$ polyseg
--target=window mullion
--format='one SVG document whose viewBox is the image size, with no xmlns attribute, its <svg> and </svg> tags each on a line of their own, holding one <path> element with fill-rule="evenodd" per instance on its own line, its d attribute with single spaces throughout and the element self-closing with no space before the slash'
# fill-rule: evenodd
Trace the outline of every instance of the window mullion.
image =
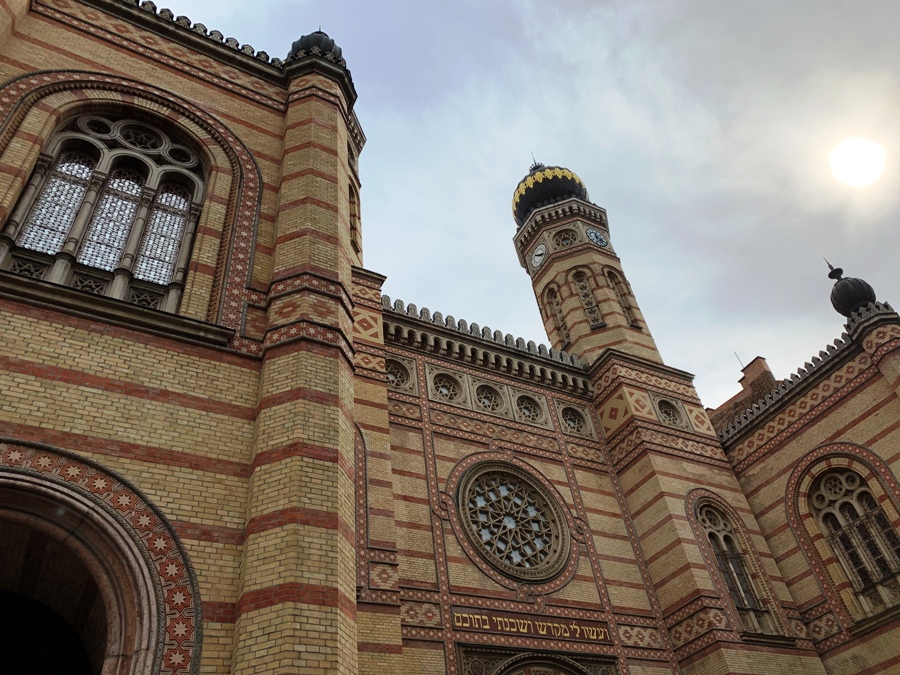
<svg viewBox="0 0 900 675">
<path fill-rule="evenodd" d="M 199 205 L 192 204 L 189 212 L 177 258 L 168 293 L 162 304 L 163 311 L 174 313 L 177 309 L 182 295 L 193 238 L 197 229 L 201 209 Z"/>
<path fill-rule="evenodd" d="M 124 250 L 119 263 L 114 273 L 114 277 L 106 292 L 107 296 L 124 300 L 132 274 L 132 270 L 144 232 L 150 208 L 157 192 L 150 188 L 144 188 L 141 194 L 139 206 L 125 244 Z"/>
<path fill-rule="evenodd" d="M 95 171 L 91 177 L 87 189 L 72 226 L 49 274 L 46 280 L 59 284 L 65 284 L 85 234 L 102 188 L 107 177 L 105 174 Z"/>
<path fill-rule="evenodd" d="M 13 247 L 32 208 L 36 199 L 47 180 L 53 163 L 53 157 L 42 153 L 38 158 L 34 169 L 17 206 L 5 224 L 0 232 L 0 268 L 2 268 L 9 252 Z"/>
</svg>

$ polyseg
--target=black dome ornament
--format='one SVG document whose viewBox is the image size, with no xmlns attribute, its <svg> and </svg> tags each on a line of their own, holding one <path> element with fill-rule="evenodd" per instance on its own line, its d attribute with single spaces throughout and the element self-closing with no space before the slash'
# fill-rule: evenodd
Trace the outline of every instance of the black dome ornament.
<svg viewBox="0 0 900 675">
<path fill-rule="evenodd" d="M 843 269 L 834 267 L 826 260 L 830 270 L 828 277 L 835 280 L 830 296 L 831 302 L 835 310 L 842 315 L 849 318 L 853 312 L 860 308 L 876 301 L 875 291 L 868 283 L 861 279 L 848 277 L 843 277 Z"/>
<path fill-rule="evenodd" d="M 532 211 L 539 207 L 544 206 L 570 198 L 575 197 L 589 201 L 588 192 L 583 182 L 573 171 L 560 167 L 548 167 L 538 162 L 534 162 L 530 168 L 529 173 L 519 182 L 513 196 L 512 207 L 514 218 L 518 227 L 521 227 Z"/>
<path fill-rule="evenodd" d="M 310 34 L 303 36 L 293 43 L 287 57 L 286 62 L 311 56 L 315 56 L 333 62 L 342 67 L 346 67 L 346 62 L 342 57 L 342 50 L 333 39 L 320 29 Z"/>
</svg>

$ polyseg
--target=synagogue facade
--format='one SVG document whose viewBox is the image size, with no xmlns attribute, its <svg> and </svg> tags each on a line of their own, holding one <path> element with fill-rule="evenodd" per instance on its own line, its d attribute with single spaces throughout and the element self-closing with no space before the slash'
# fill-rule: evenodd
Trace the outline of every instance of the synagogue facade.
<svg viewBox="0 0 900 675">
<path fill-rule="evenodd" d="M 358 94 L 340 47 L 321 30 L 299 38 L 283 61 L 144 0 L 6 0 L 0 4 L 0 580 L 0 624 L 11 669 L 78 674 L 409 673 L 431 675 L 875 674 L 900 671 L 900 316 L 863 281 L 832 270 L 836 339 L 788 379 L 777 381 L 761 358 L 745 367 L 741 393 L 715 410 L 703 408 L 688 373 L 664 364 L 632 290 L 605 212 L 571 169 L 535 164 L 514 189 L 510 247 L 530 279 L 550 347 L 382 295 L 386 271 L 365 268 L 358 165 L 366 138 L 353 109 Z"/>
</svg>

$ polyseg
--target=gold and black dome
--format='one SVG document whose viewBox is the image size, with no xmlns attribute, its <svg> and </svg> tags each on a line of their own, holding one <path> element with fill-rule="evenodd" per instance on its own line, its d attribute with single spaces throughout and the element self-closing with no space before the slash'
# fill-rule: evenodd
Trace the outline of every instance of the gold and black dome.
<svg viewBox="0 0 900 675">
<path fill-rule="evenodd" d="M 346 63 L 342 57 L 342 49 L 336 44 L 335 40 L 329 37 L 325 32 L 318 30 L 301 38 L 293 43 L 286 60 L 290 61 L 308 56 L 317 56 L 334 62 L 344 67 Z"/>
<path fill-rule="evenodd" d="M 570 170 L 560 167 L 547 167 L 536 161 L 530 168 L 529 172 L 519 183 L 514 193 L 512 204 L 513 213 L 516 223 L 520 227 L 534 209 L 573 197 L 589 201 L 587 190 L 580 178 Z"/>
</svg>

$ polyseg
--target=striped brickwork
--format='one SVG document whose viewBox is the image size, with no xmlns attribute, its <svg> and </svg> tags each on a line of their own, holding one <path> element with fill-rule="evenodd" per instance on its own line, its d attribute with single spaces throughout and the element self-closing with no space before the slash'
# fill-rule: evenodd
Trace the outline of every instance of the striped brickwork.
<svg viewBox="0 0 900 675">
<path fill-rule="evenodd" d="M 811 512 L 809 498 L 814 479 L 829 469 L 851 468 L 864 479 L 896 529 L 900 529 L 899 495 L 896 476 L 900 467 L 897 390 L 897 366 L 900 355 L 900 322 L 892 311 L 854 325 L 844 345 L 827 360 L 818 362 L 775 405 L 756 413 L 751 422 L 728 436 L 726 450 L 796 608 L 798 621 L 812 641 L 829 673 L 890 672 L 898 668 L 897 650 L 884 646 L 898 640 L 898 629 L 892 612 L 867 611 Z"/>
<path fill-rule="evenodd" d="M 532 274 L 532 283 L 548 336 L 553 347 L 579 355 L 583 363 L 590 364 L 606 349 L 615 349 L 657 362 L 661 361 L 658 351 L 632 291 L 622 270 L 622 265 L 611 244 L 600 248 L 583 235 L 588 227 L 599 228 L 608 242 L 609 236 L 607 227 L 568 217 L 555 218 L 547 215 L 547 220 L 533 236 L 517 241 L 517 245 L 526 247 L 523 260 L 529 261 L 534 248 L 542 244 L 549 250 L 546 259 Z M 580 273 L 586 275 L 589 294 L 596 305 L 597 315 L 593 322 L 586 309 L 585 302 L 591 302 L 577 286 L 575 278 Z M 549 301 L 551 291 L 557 293 L 562 316 L 570 341 L 565 340 L 558 325 L 558 314 Z M 572 232 L 578 235 L 577 243 L 560 248 L 555 242 L 559 232 Z M 621 300 L 614 287 L 614 276 L 618 277 Z M 539 217 L 539 213 L 531 216 L 522 230 L 527 230 L 529 223 Z"/>
</svg>

